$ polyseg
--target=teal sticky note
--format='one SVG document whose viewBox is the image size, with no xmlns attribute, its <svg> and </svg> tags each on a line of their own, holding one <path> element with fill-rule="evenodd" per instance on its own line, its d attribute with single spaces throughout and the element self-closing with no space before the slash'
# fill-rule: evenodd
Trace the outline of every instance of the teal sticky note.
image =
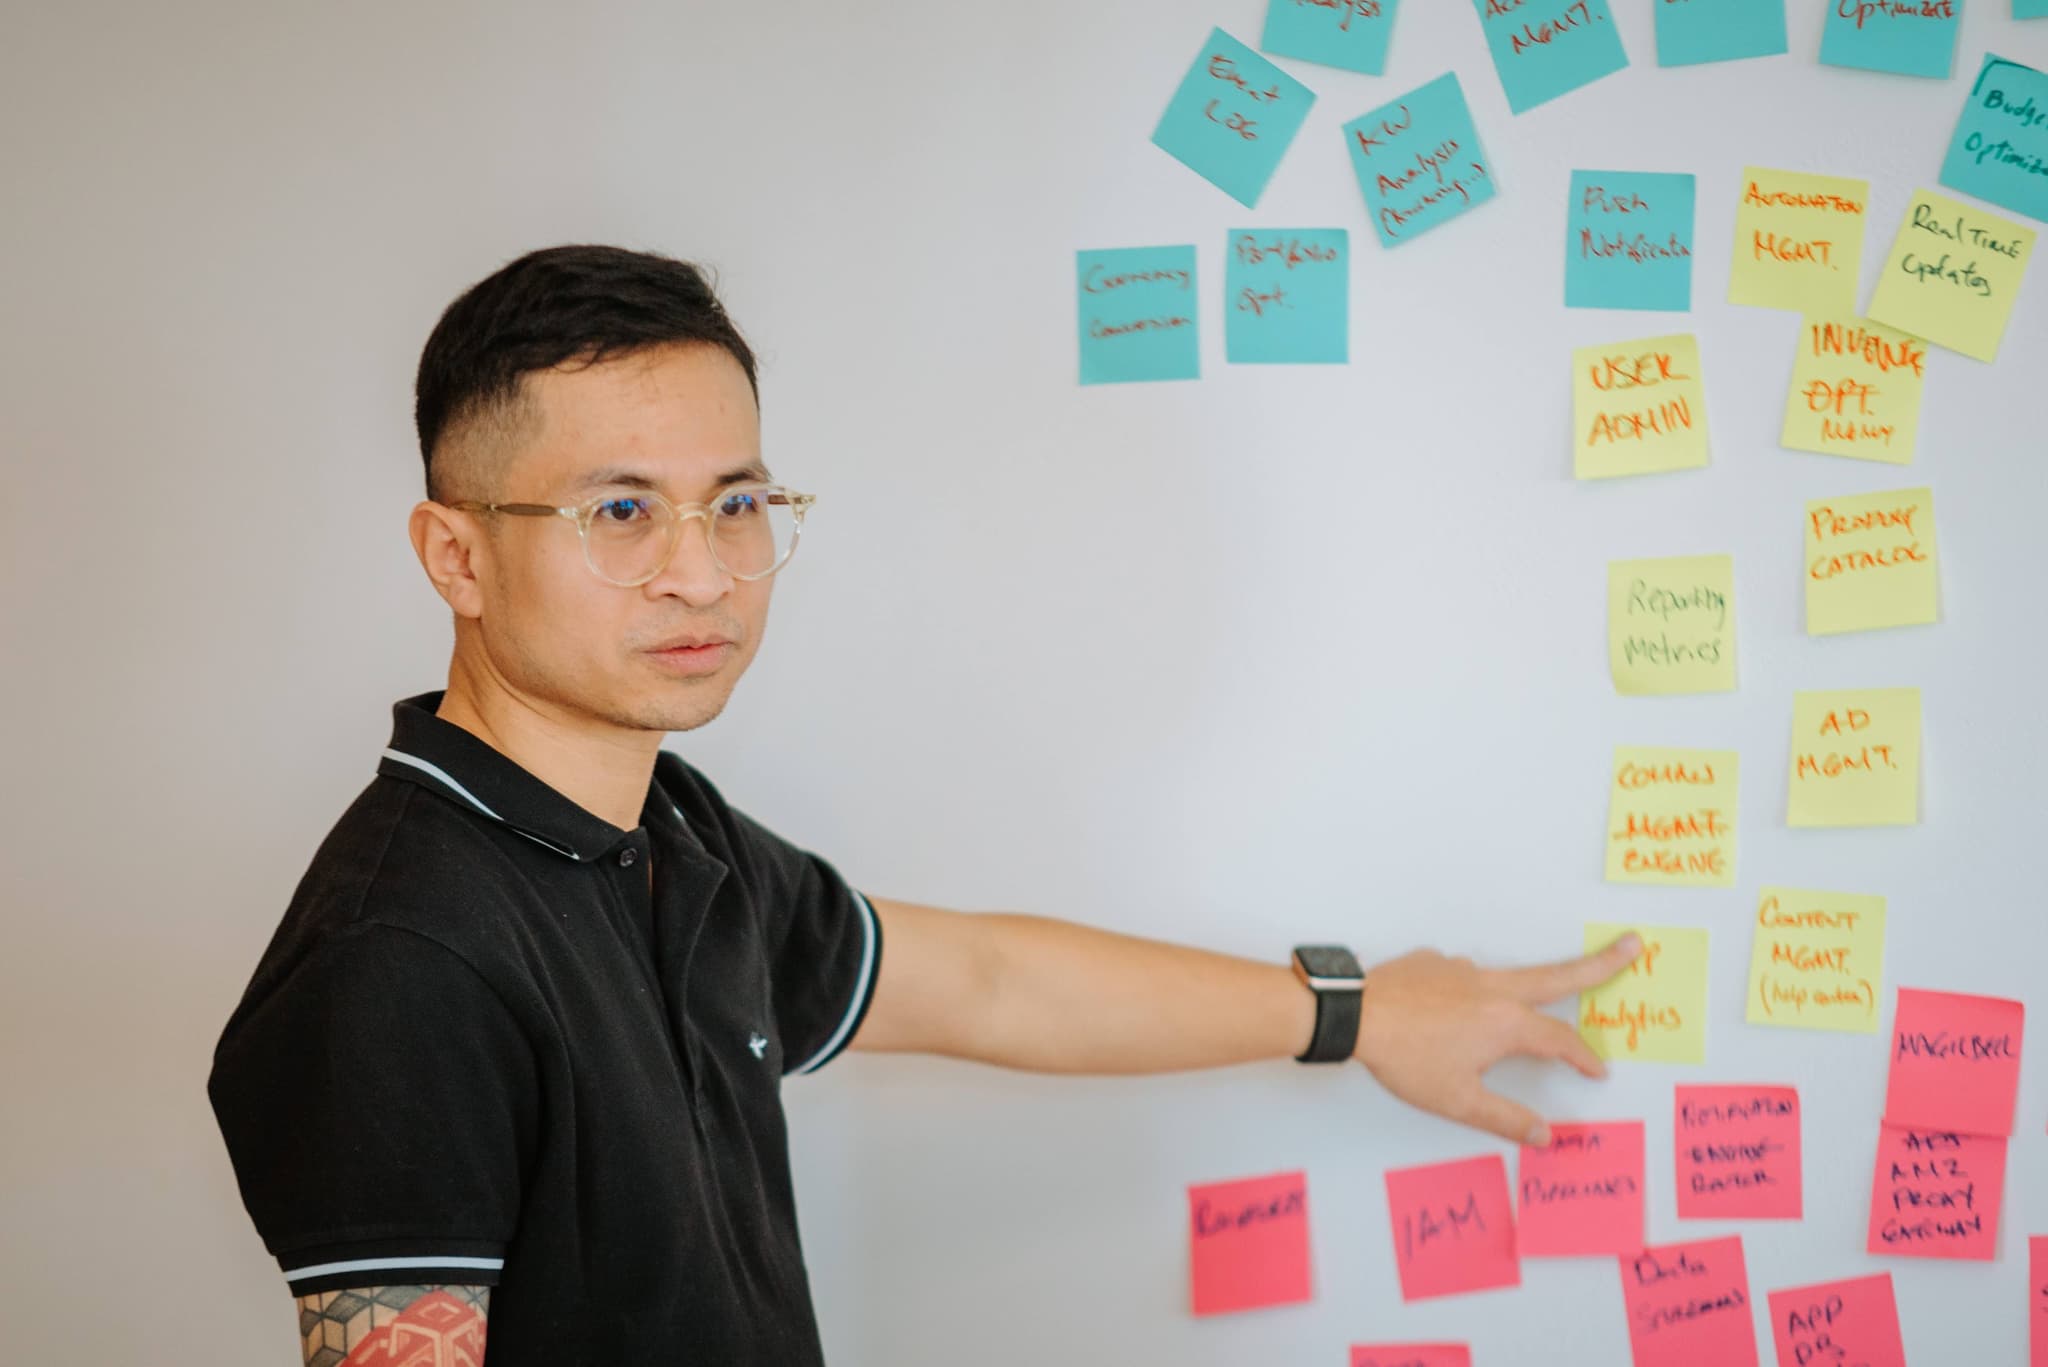
<svg viewBox="0 0 2048 1367">
<path fill-rule="evenodd" d="M 1270 0 L 1260 48 L 1274 54 L 1373 75 L 1382 74 L 1398 0 Z"/>
<path fill-rule="evenodd" d="M 1345 363 L 1348 359 L 1349 246 L 1346 229 L 1233 229 L 1227 238 L 1225 282 L 1226 356 L 1231 363 Z"/>
<path fill-rule="evenodd" d="M 1083 250 L 1076 253 L 1080 384 L 1199 378 L 1195 247 L 1188 245 Z"/>
<path fill-rule="evenodd" d="M 1554 0 L 1473 0 L 1511 111 L 1518 114 L 1627 66 L 1627 57 L 1604 0 L 1572 0 L 1560 8 Z"/>
<path fill-rule="evenodd" d="M 1695 212 L 1695 178 L 1692 174 L 1584 171 L 1573 172 L 1567 218 L 1565 300 L 1567 307 L 1688 311 L 1691 307 L 1692 248 Z"/>
<path fill-rule="evenodd" d="M 2018 19 L 2048 18 L 2048 0 L 2013 0 L 2013 18 Z"/>
<path fill-rule="evenodd" d="M 1254 206 L 1315 98 L 1312 91 L 1259 54 L 1216 27 L 1212 31 L 1153 132 L 1151 141 L 1248 207 Z"/>
<path fill-rule="evenodd" d="M 1653 0 L 1659 66 L 1669 67 L 1783 54 L 1788 51 L 1785 0 Z"/>
<path fill-rule="evenodd" d="M 1358 181 L 1383 246 L 1394 246 L 1492 199 L 1496 191 L 1494 170 L 1481 145 L 1455 71 L 1450 72 L 1344 125 L 1342 130 Z"/>
<path fill-rule="evenodd" d="M 1938 180 L 1942 184 L 2037 219 L 2048 220 L 2048 73 L 1989 53 L 1965 103 Z"/>
<path fill-rule="evenodd" d="M 1951 75 L 1960 17 L 1960 0 L 1833 0 L 1828 9 L 1818 60 L 1824 64 L 1943 79 Z"/>
</svg>

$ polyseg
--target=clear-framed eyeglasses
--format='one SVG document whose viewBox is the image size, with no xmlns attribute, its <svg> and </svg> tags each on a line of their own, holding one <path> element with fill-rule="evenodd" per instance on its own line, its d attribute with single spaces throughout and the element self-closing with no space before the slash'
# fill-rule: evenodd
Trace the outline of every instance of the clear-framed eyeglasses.
<svg viewBox="0 0 2048 1367">
<path fill-rule="evenodd" d="M 561 516 L 575 521 L 589 569 L 603 581 L 623 588 L 648 583 L 670 563 L 685 521 L 702 516 L 708 548 L 720 570 L 738 580 L 758 580 L 776 572 L 790 559 L 800 538 L 804 516 L 817 497 L 778 484 L 750 482 L 725 487 L 713 502 L 676 505 L 654 490 L 599 494 L 572 506 L 457 500 L 449 508 L 533 516 Z"/>
</svg>

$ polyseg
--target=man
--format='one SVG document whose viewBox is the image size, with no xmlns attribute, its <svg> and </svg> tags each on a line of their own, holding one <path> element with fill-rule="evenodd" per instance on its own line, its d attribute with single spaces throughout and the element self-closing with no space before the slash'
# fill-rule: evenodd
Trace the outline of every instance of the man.
<svg viewBox="0 0 2048 1367">
<path fill-rule="evenodd" d="M 1255 962 L 1024 915 L 962 913 L 853 891 L 829 863 L 753 821 L 661 740 L 717 718 L 761 643 L 774 576 L 793 552 L 810 496 L 778 485 L 762 460 L 753 355 L 695 268 L 662 256 L 575 245 L 525 255 L 472 287 L 445 311 L 420 358 L 416 415 L 429 495 L 409 515 L 413 549 L 455 618 L 447 688 L 399 700 L 376 774 L 322 842 L 220 1038 L 207 1087 L 250 1215 L 298 1299 L 307 1364 L 477 1364 L 489 1329 L 490 1367 L 811 1364 L 823 1361 L 797 1235 L 779 1082 L 850 1049 L 929 1052 L 1042 1072 L 1143 1073 L 1285 1058 L 1358 1061 L 1404 1101 L 1510 1139 L 1548 1142 L 1538 1116 L 1481 1086 L 1483 1070 L 1511 1052 L 1550 1057 L 1597 1077 L 1603 1067 L 1570 1026 L 1532 1008 L 1613 977 L 1637 951 L 1632 939 L 1578 961 L 1503 972 L 1419 951 L 1359 974 L 1343 950 L 1307 946 L 1292 965 Z"/>
</svg>

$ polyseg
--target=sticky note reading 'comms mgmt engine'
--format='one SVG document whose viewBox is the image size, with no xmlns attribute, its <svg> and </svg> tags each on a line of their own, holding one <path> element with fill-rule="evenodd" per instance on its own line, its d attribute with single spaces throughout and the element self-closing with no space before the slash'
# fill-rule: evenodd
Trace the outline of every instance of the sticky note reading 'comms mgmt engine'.
<svg viewBox="0 0 2048 1367">
<path fill-rule="evenodd" d="M 1619 1261 L 1634 1367 L 1755 1367 L 1758 1362 L 1746 1268 L 1740 1236 L 1656 1246 Z"/>
<path fill-rule="evenodd" d="M 1981 361 L 1994 361 L 2036 241 L 2035 231 L 2001 217 L 1923 189 L 1915 195 L 1878 281 L 1869 311 L 1872 319 Z"/>
<path fill-rule="evenodd" d="M 1305 1173 L 1293 1172 L 1189 1187 L 1192 1310 L 1195 1315 L 1209 1315 L 1305 1301 L 1311 1298 L 1310 1257 Z"/>
<path fill-rule="evenodd" d="M 1481 145 L 1456 73 L 1448 73 L 1344 125 L 1342 131 L 1357 180 L 1383 246 L 1394 246 L 1492 199 L 1496 190 L 1492 164 Z"/>
<path fill-rule="evenodd" d="M 1800 1219 L 1803 1207 L 1803 1179 L 1799 1100 L 1795 1089 L 1775 1086 L 1678 1086 L 1674 1095 L 1674 1133 L 1677 1212 L 1679 1219 Z"/>
<path fill-rule="evenodd" d="M 2016 1000 L 1905 988 L 1899 990 L 1891 1060 L 1883 1119 L 1889 1124 L 1991 1135 L 2009 1135 L 2013 1125 L 2024 1023 L 2024 1004 Z"/>
<path fill-rule="evenodd" d="M 1728 301 L 1735 304 L 1794 310 L 1803 314 L 1837 315 L 1854 312 L 1858 293 L 1869 188 L 1867 181 L 1747 166 L 1736 219 Z"/>
<path fill-rule="evenodd" d="M 1918 688 L 1841 691 L 1804 691 L 1795 693 L 1788 824 L 1794 827 L 1841 827 L 1915 824 L 1919 818 L 1919 772 L 1921 741 L 1921 708 Z"/>
<path fill-rule="evenodd" d="M 1609 668 L 1616 690 L 1623 695 L 1656 695 L 1727 691 L 1736 687 L 1733 568 L 1728 554 L 1611 562 L 1609 568 Z"/>
<path fill-rule="evenodd" d="M 1552 1143 L 1542 1148 L 1523 1146 L 1519 1154 L 1517 1234 L 1519 1256 L 1609 1256 L 1634 1253 L 1644 1246 L 1645 1137 L 1642 1121 L 1594 1124 L 1559 1123 L 1552 1126 Z"/>
<path fill-rule="evenodd" d="M 1606 881 L 1701 887 L 1734 886 L 1738 766 L 1737 752 L 1617 746 L 1610 795 Z"/>
<path fill-rule="evenodd" d="M 1860 1367 L 1907 1367 L 1890 1273 L 1873 1275 L 1770 1292 L 1767 1299 L 1778 1361 L 1782 1366 L 1855 1363 Z"/>
<path fill-rule="evenodd" d="M 1875 1165 L 1866 1249 L 1869 1253 L 1940 1258 L 1994 1260 L 2008 1146 L 2007 1136 L 1972 1135 L 1950 1130 L 1922 1130 L 1881 1123 Z"/>
<path fill-rule="evenodd" d="M 1402 1298 L 1409 1301 L 1467 1291 L 1520 1285 L 1516 1236 L 1502 1159 L 1496 1154 L 1466 1160 L 1386 1170 L 1384 1177 Z"/>
<path fill-rule="evenodd" d="M 1806 631 L 1816 635 L 1934 623 L 1939 615 L 1938 560 L 1931 489 L 1922 487 L 1815 501 L 1805 507 Z"/>
<path fill-rule="evenodd" d="M 1865 318 L 1806 316 L 1786 406 L 1780 444 L 1793 449 L 1899 464 L 1910 463 L 1916 444 L 1927 352 L 1922 341 Z"/>
<path fill-rule="evenodd" d="M 1240 229 L 1230 232 L 1226 246 L 1225 306 L 1227 359 L 1233 363 L 1344 363 L 1348 356 L 1349 244 L 1345 229 Z"/>
<path fill-rule="evenodd" d="M 1270 0 L 1260 46 L 1266 52 L 1371 75 L 1381 75 L 1397 10 L 1397 0 L 1274 0 Z"/>
<path fill-rule="evenodd" d="M 1195 253 L 1193 245 L 1122 248 L 1076 252 L 1080 384 L 1195 378 L 1199 377 Z"/>
<path fill-rule="evenodd" d="M 2039 220 L 2048 220 L 2048 72 L 1988 53 L 1964 106 L 1939 177 L 1940 184 Z"/>
<path fill-rule="evenodd" d="M 1694 232 L 1695 178 L 1690 174 L 1575 170 L 1568 203 L 1564 301 L 1568 307 L 1688 311 L 1691 307 L 1692 245 Z"/>
<path fill-rule="evenodd" d="M 1580 993 L 1579 1033 L 1601 1058 L 1680 1063 L 1704 1062 L 1709 933 L 1704 929 L 1596 923 L 1586 925 L 1584 947 L 1589 954 L 1604 948 L 1625 931 L 1633 930 L 1642 938 L 1643 950 L 1616 978 Z"/>
<path fill-rule="evenodd" d="M 1750 1023 L 1865 1033 L 1877 1032 L 1883 976 L 1885 933 L 1885 898 L 1878 896 L 1766 886 L 1761 890 L 1754 942 L 1746 1019 Z"/>
<path fill-rule="evenodd" d="M 1604 0 L 1472 0 L 1511 111 L 1518 114 L 1627 66 L 1627 56 Z"/>
<path fill-rule="evenodd" d="M 1656 39 L 1659 65 L 1668 67 L 1782 54 L 1788 50 L 1784 0 L 1718 0 L 1714 3 L 1660 3 L 1655 6 Z"/>
<path fill-rule="evenodd" d="M 1214 28 L 1153 131 L 1152 142 L 1245 205 L 1253 208 L 1316 98 L 1310 89 L 1220 28 Z"/>
</svg>

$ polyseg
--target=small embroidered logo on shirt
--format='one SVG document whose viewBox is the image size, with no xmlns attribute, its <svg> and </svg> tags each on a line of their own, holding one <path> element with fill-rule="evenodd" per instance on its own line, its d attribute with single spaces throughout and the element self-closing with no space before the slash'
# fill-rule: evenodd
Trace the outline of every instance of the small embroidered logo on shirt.
<svg viewBox="0 0 2048 1367">
<path fill-rule="evenodd" d="M 765 1048 L 769 1042 L 767 1038 L 755 1032 L 750 1034 L 748 1046 L 755 1058 L 762 1060 L 765 1056 Z"/>
</svg>

